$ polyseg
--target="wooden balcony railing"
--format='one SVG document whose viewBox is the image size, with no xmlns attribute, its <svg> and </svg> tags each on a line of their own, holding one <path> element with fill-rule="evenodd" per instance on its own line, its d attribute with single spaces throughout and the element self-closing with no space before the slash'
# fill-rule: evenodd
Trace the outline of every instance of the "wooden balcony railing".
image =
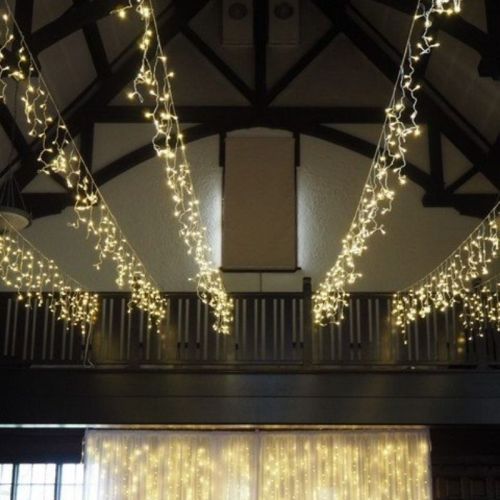
<svg viewBox="0 0 500 500">
<path fill-rule="evenodd" d="M 495 368 L 500 361 L 500 335 L 495 331 L 485 332 L 485 337 L 467 341 L 461 329 L 458 306 L 444 313 L 435 313 L 414 325 L 406 342 L 397 331 L 391 316 L 391 294 L 352 293 L 344 322 L 339 326 L 313 327 L 311 319 L 311 296 L 309 287 L 305 286 L 302 293 L 235 293 L 235 320 L 232 334 L 228 336 L 217 335 L 211 328 L 212 317 L 207 307 L 193 294 L 178 293 L 166 294 L 168 301 L 168 313 L 159 333 L 147 329 L 147 317 L 139 311 L 127 312 L 127 294 L 103 293 L 99 319 L 89 334 L 84 337 L 77 330 L 56 319 L 46 306 L 28 308 L 12 294 L 0 294 L 0 366 L 84 366 L 133 368 L 144 367 L 225 367 L 264 366 L 276 369 L 323 369 L 347 367 L 368 369 L 462 367 Z"/>
</svg>

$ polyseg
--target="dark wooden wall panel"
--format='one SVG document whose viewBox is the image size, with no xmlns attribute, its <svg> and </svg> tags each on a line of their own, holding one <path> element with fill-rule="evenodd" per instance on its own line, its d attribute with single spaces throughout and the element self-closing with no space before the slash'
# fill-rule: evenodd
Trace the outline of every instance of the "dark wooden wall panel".
<svg viewBox="0 0 500 500">
<path fill-rule="evenodd" d="M 194 366 L 192 370 L 131 370 L 127 371 L 96 369 L 0 369 L 0 384 L 2 388 L 2 406 L 0 410 L 0 423 L 61 424 L 221 424 L 388 424 L 463 425 L 500 424 L 500 372 L 462 371 L 420 372 L 408 371 L 326 371 L 294 372 L 293 367 L 287 372 L 254 369 L 254 373 L 238 373 L 231 370 L 208 372 Z"/>
</svg>

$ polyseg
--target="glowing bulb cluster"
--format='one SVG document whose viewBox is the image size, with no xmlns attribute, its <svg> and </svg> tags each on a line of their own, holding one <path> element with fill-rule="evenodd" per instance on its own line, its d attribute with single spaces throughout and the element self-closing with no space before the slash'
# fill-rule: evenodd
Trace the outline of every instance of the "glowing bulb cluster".
<svg viewBox="0 0 500 500">
<path fill-rule="evenodd" d="M 74 205 L 75 221 L 72 226 L 76 228 L 83 227 L 86 231 L 87 238 L 92 240 L 99 259 L 95 265 L 99 269 L 104 261 L 109 260 L 115 265 L 117 274 L 116 283 L 121 288 L 126 287 L 131 290 L 130 304 L 140 308 L 148 314 L 148 326 L 159 325 L 166 313 L 166 303 L 154 281 L 149 277 L 146 269 L 125 237 L 111 211 L 106 203 L 82 157 L 74 140 L 70 133 L 21 32 L 11 14 L 2 16 L 3 24 L 0 33 L 0 77 L 0 99 L 4 101 L 7 78 L 13 78 L 24 87 L 21 97 L 29 135 L 40 142 L 40 151 L 37 158 L 41 166 L 40 172 L 50 175 L 59 175 L 65 180 L 67 187 L 75 193 L 75 201 Z M 9 48 L 16 37 L 13 33 L 18 33 L 17 65 L 13 66 L 3 65 L 1 54 Z"/>
<path fill-rule="evenodd" d="M 213 263 L 210 256 L 211 250 L 207 242 L 206 229 L 202 223 L 199 205 L 199 201 L 196 197 L 180 125 L 175 110 L 170 82 L 174 74 L 167 68 L 167 59 L 163 51 L 152 6 L 148 0 L 130 0 L 128 5 L 116 12 L 123 19 L 129 9 L 135 9 L 144 24 L 144 30 L 139 44 L 142 55 L 141 66 L 133 84 L 133 91 L 129 92 L 128 98 L 151 102 L 151 109 L 146 114 L 145 118 L 152 121 L 155 128 L 155 134 L 152 142 L 158 157 L 164 161 L 167 185 L 171 192 L 174 205 L 174 214 L 180 225 L 179 235 L 186 245 L 188 254 L 192 255 L 198 267 L 196 278 L 197 288 L 200 299 L 211 307 L 215 317 L 214 330 L 228 335 L 233 317 L 233 302 L 225 290 L 220 272 Z"/>
<path fill-rule="evenodd" d="M 128 500 L 140 498 L 155 500 L 164 498 L 180 500 L 247 500 L 260 498 L 267 500 L 351 500 L 358 499 L 383 500 L 408 499 L 431 500 L 430 469 L 430 445 L 427 432 L 419 430 L 403 431 L 397 428 L 383 430 L 323 431 L 299 432 L 283 429 L 279 432 L 201 432 L 197 430 L 188 432 L 100 431 L 88 431 L 85 441 L 85 497 L 112 500 Z"/>
<path fill-rule="evenodd" d="M 484 321 L 490 314 L 485 310 L 479 314 L 479 308 L 485 288 L 481 287 L 474 291 L 477 281 L 482 279 L 489 274 L 492 261 L 498 258 L 500 241 L 499 239 L 498 222 L 500 214 L 500 204 L 499 202 L 482 222 L 452 254 L 435 269 L 422 279 L 405 290 L 396 293 L 393 298 L 394 306 L 393 310 L 397 325 L 405 335 L 408 326 L 419 318 L 424 318 L 434 310 L 444 311 L 457 302 L 462 302 L 464 307 L 463 320 L 466 329 L 477 321 Z"/>
<path fill-rule="evenodd" d="M 499 295 L 500 279 L 500 275 L 497 275 L 461 298 L 462 310 L 460 317 L 461 323 L 468 340 L 472 340 L 476 336 L 482 338 L 487 330 L 500 331 L 500 299 Z"/>
<path fill-rule="evenodd" d="M 77 281 L 62 272 L 54 262 L 46 257 L 25 239 L 1 214 L 0 219 L 2 223 L 2 232 L 0 236 L 0 278 L 6 286 L 17 290 L 17 299 L 25 302 L 26 307 L 30 307 L 34 301 L 40 306 L 47 299 L 50 312 L 54 313 L 58 319 L 65 321 L 70 325 L 81 327 L 82 333 L 86 333 L 91 325 L 95 322 L 98 311 L 98 295 L 85 290 Z"/>
<path fill-rule="evenodd" d="M 415 73 L 419 60 L 438 46 L 431 35 L 430 31 L 438 15 L 460 12 L 461 0 L 433 0 L 429 3 L 419 0 L 391 100 L 386 110 L 386 116 L 373 161 L 354 217 L 347 234 L 342 241 L 341 252 L 334 265 L 328 272 L 313 297 L 313 314 L 315 323 L 321 325 L 331 322 L 339 324 L 344 317 L 344 310 L 348 303 L 348 293 L 346 289 L 361 277 L 361 273 L 356 269 L 356 261 L 367 249 L 368 239 L 377 232 L 384 234 L 384 227 L 377 219 L 391 210 L 395 192 L 391 187 L 389 175 L 391 171 L 395 172 L 400 184 L 405 184 L 406 180 L 402 172 L 406 164 L 406 142 L 410 136 L 419 136 L 421 131 L 417 121 L 417 94 L 420 87 L 415 81 Z M 416 25 L 422 28 L 417 42 L 412 41 Z"/>
</svg>

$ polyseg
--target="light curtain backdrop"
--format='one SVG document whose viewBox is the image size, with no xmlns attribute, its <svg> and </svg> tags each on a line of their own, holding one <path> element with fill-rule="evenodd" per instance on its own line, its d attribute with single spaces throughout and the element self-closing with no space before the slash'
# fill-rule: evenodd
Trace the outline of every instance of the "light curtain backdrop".
<svg viewBox="0 0 500 500">
<path fill-rule="evenodd" d="M 430 449 L 428 432 L 424 430 L 385 430 L 352 430 L 300 432 L 250 432 L 108 431 L 87 431 L 85 444 L 85 500 L 431 500 Z"/>
</svg>

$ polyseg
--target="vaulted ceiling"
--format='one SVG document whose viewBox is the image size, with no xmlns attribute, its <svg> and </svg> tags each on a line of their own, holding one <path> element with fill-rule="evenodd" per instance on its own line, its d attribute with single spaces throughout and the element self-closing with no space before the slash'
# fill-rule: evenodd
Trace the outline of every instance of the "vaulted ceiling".
<svg viewBox="0 0 500 500">
<path fill-rule="evenodd" d="M 242 129 L 278 129 L 288 131 L 300 139 L 302 164 L 328 161 L 312 157 L 325 146 L 325 158 L 331 157 L 332 169 L 355 169 L 358 162 L 364 166 L 358 172 L 337 171 L 327 182 L 352 184 L 352 196 L 338 214 L 345 212 L 345 218 L 334 235 L 341 234 L 357 201 L 366 169 L 372 156 L 396 75 L 416 0 L 303 0 L 300 5 L 300 43 L 292 47 L 270 46 L 267 36 L 268 12 L 266 0 L 254 0 L 253 24 L 254 42 L 250 47 L 230 47 L 221 43 L 221 2 L 217 0 L 156 1 L 160 31 L 175 75 L 174 92 L 179 116 L 186 128 L 186 139 L 195 150 L 206 147 L 213 156 L 211 163 L 223 164 L 223 140 L 226 135 Z M 485 215 L 497 200 L 500 185 L 500 13 L 496 0 L 464 0 L 463 15 L 441 18 L 435 33 L 443 45 L 421 65 L 420 119 L 424 132 L 422 139 L 411 145 L 406 173 L 429 219 L 438 214 L 438 207 L 452 209 L 456 214 L 449 224 L 457 229 L 432 259 L 420 262 L 422 272 L 453 246 L 475 222 L 467 217 L 458 223 L 458 213 L 477 218 Z M 154 159 L 150 129 L 144 119 L 144 108 L 125 99 L 126 91 L 137 70 L 141 58 L 136 46 L 141 26 L 132 18 L 124 23 L 108 13 L 125 2 L 119 0 L 18 0 L 14 13 L 41 64 L 42 70 L 90 167 L 98 184 L 112 191 L 126 191 L 132 169 L 139 169 L 144 194 L 152 181 L 146 179 Z M 63 210 L 72 205 L 72 196 L 61 183 L 37 175 L 36 155 L 40 144 L 28 140 L 21 113 L 10 101 L 0 107 L 2 171 L 13 168 L 27 205 L 35 218 L 31 231 L 48 227 L 49 214 L 65 221 Z M 335 251 L 330 244 L 317 269 L 326 270 L 326 259 L 334 261 Z M 142 207 L 143 216 L 151 218 L 153 209 Z M 328 221 L 326 204 L 319 218 Z M 312 200 L 316 188 L 311 180 Z M 397 286 L 394 282 L 378 288 Z M 304 265 L 305 273 L 315 273 Z"/>
</svg>

